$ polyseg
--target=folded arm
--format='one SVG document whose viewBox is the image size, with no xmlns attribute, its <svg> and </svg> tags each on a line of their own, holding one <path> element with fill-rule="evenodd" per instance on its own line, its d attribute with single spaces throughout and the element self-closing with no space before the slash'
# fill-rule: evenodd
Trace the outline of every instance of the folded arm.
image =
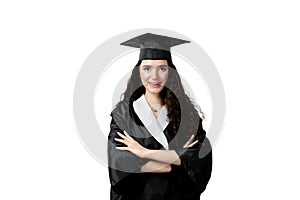
<svg viewBox="0 0 300 200">
<path fill-rule="evenodd" d="M 125 131 L 124 130 L 124 135 L 118 132 L 117 134 L 122 138 L 115 138 L 115 140 L 122 143 L 126 145 L 126 147 L 117 147 L 118 150 L 124 150 L 129 151 L 134 154 L 141 158 L 144 158 L 162 163 L 160 165 L 166 164 L 170 165 L 172 164 L 176 165 L 180 165 L 181 164 L 181 160 L 179 156 L 176 152 L 175 150 L 151 150 L 146 148 L 141 145 L 136 141 Z M 184 148 L 192 147 L 194 145 L 199 142 L 197 140 L 193 142 L 192 143 L 194 136 L 193 134 L 191 137 L 186 143 L 183 147 Z M 147 166 L 155 167 L 158 163 L 152 164 L 154 163 L 147 163 L 148 165 Z"/>
<path fill-rule="evenodd" d="M 167 173 L 171 171 L 171 165 L 165 163 L 152 160 L 149 161 L 141 167 L 141 172 L 160 173 Z"/>
</svg>

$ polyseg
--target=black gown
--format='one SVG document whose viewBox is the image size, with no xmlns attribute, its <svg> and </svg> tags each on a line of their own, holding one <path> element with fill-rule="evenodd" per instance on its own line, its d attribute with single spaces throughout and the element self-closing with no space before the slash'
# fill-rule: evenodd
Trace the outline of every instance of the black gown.
<svg viewBox="0 0 300 200">
<path fill-rule="evenodd" d="M 172 140 L 170 122 L 163 132 L 169 143 L 169 150 L 175 150 L 181 159 L 181 166 L 173 165 L 170 173 L 147 173 L 141 172 L 141 167 L 149 161 L 148 159 L 139 158 L 130 152 L 117 150 L 114 147 L 123 145 L 113 139 L 117 137 L 117 131 L 123 133 L 124 129 L 137 141 L 143 146 L 149 149 L 164 149 L 162 145 L 152 136 L 139 119 L 133 108 L 132 104 L 122 103 L 111 112 L 111 117 L 110 132 L 108 138 L 108 148 L 109 176 L 111 185 L 110 200 L 199 200 L 201 194 L 205 189 L 211 176 L 212 164 L 212 155 L 211 146 L 202 127 L 202 120 L 200 119 L 198 130 L 195 139 L 199 141 L 197 145 L 187 149 L 177 146 L 175 142 L 171 142 Z"/>
</svg>

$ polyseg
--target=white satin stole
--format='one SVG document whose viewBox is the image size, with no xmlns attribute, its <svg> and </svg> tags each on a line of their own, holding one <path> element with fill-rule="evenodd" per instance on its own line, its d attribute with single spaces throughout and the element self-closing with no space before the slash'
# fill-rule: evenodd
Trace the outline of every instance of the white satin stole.
<svg viewBox="0 0 300 200">
<path fill-rule="evenodd" d="M 167 150 L 169 149 L 168 142 L 166 137 L 163 131 L 167 126 L 169 122 L 168 120 L 167 113 L 168 113 L 165 104 L 162 108 L 157 118 L 156 117 L 153 112 L 144 95 L 143 94 L 140 98 L 133 102 L 133 106 L 134 110 L 146 128 L 155 139 Z"/>
</svg>

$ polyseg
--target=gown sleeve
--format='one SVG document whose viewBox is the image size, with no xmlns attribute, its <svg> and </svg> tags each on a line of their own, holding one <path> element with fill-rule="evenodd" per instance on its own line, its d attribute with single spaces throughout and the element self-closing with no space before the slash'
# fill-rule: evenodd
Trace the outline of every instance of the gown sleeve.
<svg viewBox="0 0 300 200">
<path fill-rule="evenodd" d="M 125 146 L 117 141 L 115 141 L 115 137 L 120 138 L 117 134 L 117 132 L 123 133 L 124 129 L 120 128 L 114 119 L 113 115 L 111 114 L 112 119 L 110 126 L 110 132 L 108 138 L 108 159 L 109 167 L 108 165 L 109 172 L 109 176 L 112 188 L 116 191 L 120 191 L 124 189 L 125 190 L 128 186 L 131 180 L 135 174 L 141 172 L 141 167 L 149 160 L 140 158 L 130 152 L 126 151 L 117 150 L 115 146 Z"/>
<path fill-rule="evenodd" d="M 211 176 L 212 166 L 212 150 L 211 145 L 202 126 L 202 120 L 200 117 L 198 129 L 196 136 L 193 141 L 198 140 L 198 143 L 192 147 L 188 148 L 180 148 L 175 150 L 179 156 L 181 160 L 181 164 L 179 167 L 184 169 L 190 177 L 195 186 L 197 190 L 201 193 L 205 190 Z"/>
</svg>

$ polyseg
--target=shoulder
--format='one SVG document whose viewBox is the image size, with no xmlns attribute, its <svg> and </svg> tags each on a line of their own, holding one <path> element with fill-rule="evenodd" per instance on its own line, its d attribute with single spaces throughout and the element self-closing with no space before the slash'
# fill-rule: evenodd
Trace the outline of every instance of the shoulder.
<svg viewBox="0 0 300 200">
<path fill-rule="evenodd" d="M 120 123 L 121 121 L 125 123 L 126 124 L 130 124 L 134 123 L 140 126 L 144 126 L 140 119 L 138 117 L 133 107 L 133 102 L 127 103 L 129 102 L 123 101 L 121 101 L 114 107 L 110 115 L 113 119 L 114 120 Z"/>
<path fill-rule="evenodd" d="M 134 119 L 133 118 L 133 113 L 135 114 L 132 103 L 129 103 L 125 101 L 121 101 L 115 106 L 110 114 L 113 119 L 117 119 L 121 120 L 121 119 L 126 121 Z"/>
<path fill-rule="evenodd" d="M 129 110 L 129 103 L 124 101 L 119 102 L 116 106 L 115 105 L 112 111 L 111 112 L 111 116 L 113 117 L 117 115 L 118 116 L 126 116 L 128 114 Z"/>
<path fill-rule="evenodd" d="M 120 101 L 116 106 L 115 105 L 110 114 L 110 115 L 112 119 L 111 124 L 118 126 L 120 129 L 125 130 L 127 129 L 128 119 L 128 107 L 129 109 L 128 103 Z"/>
</svg>

